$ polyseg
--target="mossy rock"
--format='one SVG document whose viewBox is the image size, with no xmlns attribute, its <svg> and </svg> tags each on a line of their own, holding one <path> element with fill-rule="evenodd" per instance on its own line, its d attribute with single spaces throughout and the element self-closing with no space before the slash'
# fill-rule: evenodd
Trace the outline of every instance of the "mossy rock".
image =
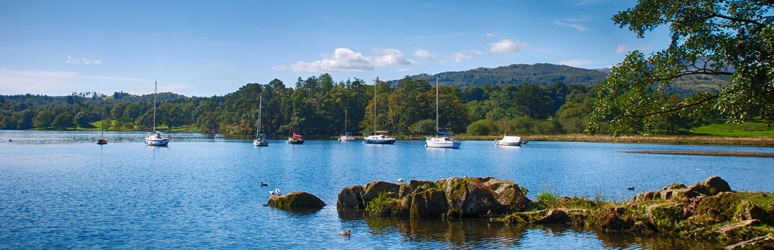
<svg viewBox="0 0 774 250">
<path fill-rule="evenodd" d="M 730 192 L 726 192 L 713 196 L 706 197 L 699 202 L 694 211 L 694 214 L 699 215 L 709 215 L 715 218 L 720 222 L 733 220 L 737 212 L 737 206 L 741 204 L 742 201 L 740 196 Z"/>
<path fill-rule="evenodd" d="M 377 197 L 383 193 L 392 193 L 399 194 L 400 192 L 401 185 L 382 181 L 374 181 L 366 185 L 364 193 L 362 195 L 362 200 L 366 206 L 371 200 Z"/>
<path fill-rule="evenodd" d="M 356 185 L 343 188 L 341 192 L 339 193 L 337 201 L 337 210 L 356 209 L 364 209 L 365 207 L 363 200 L 361 195 L 365 190 L 363 186 L 359 185 Z"/>
<path fill-rule="evenodd" d="M 443 191 L 430 189 L 422 192 L 412 194 L 405 200 L 410 201 L 410 216 L 412 217 L 439 218 L 448 212 L 448 205 L 445 193 Z"/>
<path fill-rule="evenodd" d="M 322 208 L 326 205 L 323 201 L 316 196 L 312 194 L 305 192 L 293 192 L 289 194 L 279 195 L 274 195 L 269 198 L 268 202 L 269 206 L 270 206 L 286 210 L 314 210 L 318 210 Z"/>
<path fill-rule="evenodd" d="M 691 216 L 692 215 L 684 204 L 676 203 L 665 203 L 648 206 L 646 217 L 648 222 L 659 232 L 672 232 L 677 231 L 678 225 L 681 221 Z"/>
</svg>

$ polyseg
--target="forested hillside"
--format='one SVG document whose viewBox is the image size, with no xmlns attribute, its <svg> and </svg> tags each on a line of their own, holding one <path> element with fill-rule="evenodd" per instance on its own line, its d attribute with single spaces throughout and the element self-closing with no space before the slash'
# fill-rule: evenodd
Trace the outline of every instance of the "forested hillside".
<svg viewBox="0 0 774 250">
<path fill-rule="evenodd" d="M 424 74 L 411 76 L 414 79 L 420 79 L 434 82 L 437 77 L 441 85 L 462 87 L 492 85 L 501 85 L 510 84 L 514 85 L 525 84 L 548 85 L 558 81 L 562 81 L 566 84 L 577 84 L 586 86 L 590 86 L 602 82 L 607 76 L 607 74 L 599 71 L 572 67 L 563 65 L 545 64 L 536 64 L 532 65 L 522 64 L 513 64 L 513 65 L 491 68 L 478 68 L 465 71 L 451 72 L 446 72 L 433 75 Z M 392 86 L 396 86 L 398 80 L 391 81 Z"/>
</svg>

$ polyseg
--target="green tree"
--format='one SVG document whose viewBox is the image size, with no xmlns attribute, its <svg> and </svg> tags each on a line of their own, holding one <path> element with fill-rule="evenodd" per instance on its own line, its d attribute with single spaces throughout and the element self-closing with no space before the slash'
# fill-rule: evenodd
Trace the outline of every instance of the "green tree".
<svg viewBox="0 0 774 250">
<path fill-rule="evenodd" d="M 60 130 L 67 130 L 68 127 L 75 127 L 74 119 L 72 115 L 68 113 L 61 113 L 55 117 L 52 123 L 52 125 L 55 129 Z"/>
<path fill-rule="evenodd" d="M 752 110 L 770 111 L 774 102 L 774 40 L 774 15 L 774 4 L 770 1 L 745 1 L 723 0 L 694 1 L 686 0 L 639 0 L 636 6 L 615 15 L 612 20 L 622 28 L 627 27 L 641 38 L 645 33 L 663 25 L 669 26 L 672 41 L 668 48 L 646 57 L 639 51 L 630 52 L 622 63 L 614 67 L 606 80 L 601 84 L 587 131 L 593 133 L 604 127 L 614 135 L 637 132 L 648 129 L 663 118 L 663 114 L 682 112 L 695 119 L 710 115 L 714 112 L 721 114 L 727 121 L 738 122 L 747 118 Z M 696 75 L 731 76 L 729 85 L 715 92 L 698 92 L 676 104 L 661 101 L 666 89 L 682 77 Z"/>
<path fill-rule="evenodd" d="M 90 121 L 89 115 L 86 113 L 82 111 L 76 114 L 74 118 L 74 121 L 77 126 L 83 128 L 92 128 L 93 126 L 89 123 Z"/>
<path fill-rule="evenodd" d="M 513 98 L 516 105 L 516 109 L 525 115 L 533 119 L 542 119 L 551 115 L 550 112 L 553 104 L 553 100 L 545 94 L 541 87 L 537 85 L 525 85 L 518 90 Z"/>
<path fill-rule="evenodd" d="M 467 134 L 472 135 L 489 135 L 499 130 L 499 125 L 496 121 L 489 120 L 483 119 L 485 120 L 481 120 L 471 123 L 467 128 Z"/>
<path fill-rule="evenodd" d="M 50 127 L 53 121 L 56 116 L 54 112 L 47 110 L 46 111 L 42 111 L 38 113 L 38 114 L 33 121 L 33 126 L 37 128 L 46 128 Z"/>
<path fill-rule="evenodd" d="M 23 130 L 25 129 L 29 129 L 33 128 L 33 122 L 35 115 L 33 111 L 29 109 L 26 109 L 26 110 L 19 112 L 18 116 L 17 125 L 17 129 Z"/>
</svg>

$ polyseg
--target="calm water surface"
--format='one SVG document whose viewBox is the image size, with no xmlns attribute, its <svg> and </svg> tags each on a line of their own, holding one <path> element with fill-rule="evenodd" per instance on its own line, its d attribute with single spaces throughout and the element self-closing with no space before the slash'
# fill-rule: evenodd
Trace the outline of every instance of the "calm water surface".
<svg viewBox="0 0 774 250">
<path fill-rule="evenodd" d="M 0 248 L 311 248 L 508 248 L 593 249 L 712 248 L 719 247 L 708 243 L 665 238 L 598 233 L 559 227 L 512 228 L 482 220 L 441 221 L 364 218 L 356 214 L 338 214 L 335 205 L 338 193 L 345 186 L 365 184 L 373 180 L 395 181 L 399 178 L 433 180 L 455 176 L 491 176 L 514 181 L 530 190 L 530 198 L 540 191 L 554 191 L 564 195 L 592 197 L 599 193 L 611 200 L 624 201 L 641 191 L 659 189 L 671 183 L 693 184 L 716 174 L 727 180 L 734 190 L 757 190 L 774 193 L 773 158 L 629 154 L 620 151 L 645 150 L 690 150 L 774 152 L 773 148 L 560 142 L 532 142 L 520 148 L 495 147 L 490 141 L 464 141 L 459 150 L 423 148 L 424 141 L 400 141 L 393 145 L 370 145 L 309 140 L 303 145 L 291 146 L 280 140 L 270 141 L 270 147 L 253 147 L 250 140 L 231 140 L 195 133 L 175 133 L 169 147 L 145 147 L 142 141 L 143 133 L 106 133 L 110 143 L 104 146 L 93 144 L 100 132 L 0 131 Z M 317 195 L 329 205 L 317 212 L 293 213 L 262 206 L 276 187 L 284 192 L 306 191 Z M 351 237 L 339 236 L 338 231 L 353 231 Z M 270 187 L 260 187 L 260 181 L 270 183 Z"/>
</svg>

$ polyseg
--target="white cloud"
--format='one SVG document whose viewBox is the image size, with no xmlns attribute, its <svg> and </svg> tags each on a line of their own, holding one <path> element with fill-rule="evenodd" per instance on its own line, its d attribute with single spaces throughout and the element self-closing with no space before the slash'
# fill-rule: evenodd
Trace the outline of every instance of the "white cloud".
<svg viewBox="0 0 774 250">
<path fill-rule="evenodd" d="M 371 58 L 365 57 L 360 53 L 356 53 L 347 48 L 336 48 L 333 54 L 325 55 L 327 54 L 320 55 L 325 58 L 321 60 L 307 63 L 303 61 L 299 61 L 291 65 L 291 68 L 296 72 L 311 72 L 318 73 L 344 71 L 374 71 L 374 65 Z"/>
<path fill-rule="evenodd" d="M 564 27 L 571 27 L 576 29 L 579 31 L 588 31 L 588 27 L 587 29 L 584 25 L 575 23 L 568 23 L 559 21 L 555 21 L 554 23 L 559 26 Z"/>
<path fill-rule="evenodd" d="M 374 49 L 374 53 L 381 55 L 374 58 L 374 65 L 378 67 L 384 67 L 392 65 L 413 65 L 417 63 L 412 60 L 405 58 L 403 54 L 399 51 L 395 49 L 391 48 L 385 49 Z"/>
<path fill-rule="evenodd" d="M 563 65 L 575 67 L 583 67 L 593 63 L 593 61 L 580 59 L 576 59 L 572 60 L 563 60 L 558 63 L 561 65 Z"/>
<path fill-rule="evenodd" d="M 491 38 L 495 36 L 493 33 L 486 33 L 486 35 L 485 33 L 486 37 Z"/>
<path fill-rule="evenodd" d="M 277 70 L 281 71 L 287 69 L 287 67 L 283 64 L 279 66 L 274 66 L 270 68 L 273 70 Z"/>
<path fill-rule="evenodd" d="M 70 56 L 69 55 L 66 61 L 67 64 L 73 64 L 78 65 L 82 64 L 87 65 L 93 64 L 97 65 L 101 65 L 101 61 L 99 60 L 91 60 L 81 57 L 83 58 L 73 58 Z"/>
<path fill-rule="evenodd" d="M 427 60 L 436 60 L 437 58 L 437 57 L 426 50 L 418 50 L 414 52 L 414 55 L 420 58 Z"/>
<path fill-rule="evenodd" d="M 622 45 L 618 45 L 616 48 L 616 54 L 619 54 L 626 53 L 633 50 L 649 50 L 650 48 L 650 46 L 640 46 L 636 45 L 634 46 Z"/>
<path fill-rule="evenodd" d="M 472 56 L 469 52 L 461 51 L 463 52 L 456 52 L 450 56 L 451 60 L 458 63 L 464 60 L 472 58 Z"/>
<path fill-rule="evenodd" d="M 489 44 L 490 50 L 493 54 L 502 54 L 510 52 L 516 53 L 523 48 L 528 46 L 528 44 L 517 40 L 515 41 L 508 39 L 504 39 L 498 42 L 494 42 Z"/>
<path fill-rule="evenodd" d="M 310 72 L 319 73 L 345 71 L 373 71 L 377 67 L 385 67 L 393 65 L 413 65 L 417 62 L 406 58 L 400 51 L 390 48 L 383 49 L 381 48 L 374 49 L 374 53 L 380 56 L 370 57 L 364 56 L 363 54 L 355 52 L 347 48 L 336 48 L 332 54 L 326 54 L 320 55 L 324 58 L 318 61 L 310 62 L 298 61 L 290 66 L 296 72 Z"/>
</svg>

